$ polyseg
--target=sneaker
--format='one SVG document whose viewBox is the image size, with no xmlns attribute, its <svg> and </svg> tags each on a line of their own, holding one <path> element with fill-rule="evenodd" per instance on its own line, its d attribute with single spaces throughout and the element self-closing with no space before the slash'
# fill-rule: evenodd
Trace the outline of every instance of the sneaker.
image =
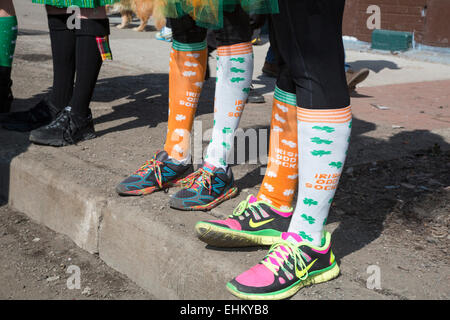
<svg viewBox="0 0 450 320">
<path fill-rule="evenodd" d="M 198 238 L 208 244 L 219 247 L 240 247 L 262 245 L 271 245 L 278 240 L 283 232 L 288 230 L 289 224 L 293 213 L 293 209 L 281 210 L 266 202 L 258 200 L 251 194 L 246 200 L 242 201 L 230 216 L 224 220 L 199 221 L 195 227 Z"/>
<path fill-rule="evenodd" d="M 255 91 L 255 90 L 253 87 L 253 85 L 251 85 L 249 93 L 247 99 L 246 103 L 265 103 L 265 99 L 263 95 Z"/>
<path fill-rule="evenodd" d="M 55 120 L 60 110 L 48 101 L 42 100 L 34 107 L 29 110 L 20 112 L 16 112 L 10 113 L 3 117 L 0 123 L 4 129 L 15 131 L 19 131 L 24 132 L 33 130 L 47 125 Z"/>
<path fill-rule="evenodd" d="M 96 137 L 93 122 L 92 115 L 90 111 L 88 117 L 82 118 L 72 114 L 70 107 L 65 107 L 52 122 L 45 126 L 31 131 L 29 140 L 36 144 L 53 146 L 57 147 L 75 144 L 80 141 L 92 139 Z"/>
<path fill-rule="evenodd" d="M 217 168 L 205 162 L 201 168 L 183 179 L 182 184 L 183 189 L 181 190 L 171 197 L 170 206 L 175 209 L 182 210 L 191 210 L 208 211 L 225 201 L 237 195 L 238 189 L 233 187 L 234 180 L 231 168 L 226 171 L 221 168 Z"/>
<path fill-rule="evenodd" d="M 276 300 L 289 298 L 295 294 L 303 287 L 328 281 L 336 278 L 339 274 L 339 267 L 336 262 L 331 249 L 331 236 L 328 232 L 324 232 L 323 244 L 321 247 L 317 247 L 308 242 L 304 241 L 297 233 L 282 233 L 281 239 L 272 246 L 264 259 L 259 263 L 230 281 L 226 286 L 228 290 L 234 295 L 242 299 L 255 300 Z"/>
<path fill-rule="evenodd" d="M 117 193 L 122 196 L 137 196 L 150 194 L 156 191 L 169 189 L 168 188 L 180 185 L 180 180 L 189 173 L 192 166 L 189 164 L 185 165 L 169 157 L 166 151 L 160 151 L 155 154 L 152 159 L 149 160 L 135 172 L 119 184 L 116 188 Z"/>
<path fill-rule="evenodd" d="M 346 78 L 348 87 L 350 92 L 354 91 L 356 89 L 356 85 L 357 85 L 365 80 L 368 76 L 370 72 L 369 69 L 365 68 L 355 71 L 353 69 L 349 68 L 346 72 Z"/>
<path fill-rule="evenodd" d="M 172 29 L 167 27 L 163 27 L 160 32 L 157 32 L 155 37 L 156 37 L 157 40 L 162 40 L 168 42 L 172 42 Z"/>
</svg>

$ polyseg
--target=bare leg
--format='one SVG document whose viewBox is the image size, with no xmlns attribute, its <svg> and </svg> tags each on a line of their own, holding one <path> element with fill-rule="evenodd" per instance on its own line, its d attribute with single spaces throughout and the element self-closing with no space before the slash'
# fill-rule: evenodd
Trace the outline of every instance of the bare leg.
<svg viewBox="0 0 450 320">
<path fill-rule="evenodd" d="M 16 16 L 14 15 L 16 15 L 14 6 L 12 0 L 2 0 L 0 3 L 0 17 Z"/>
</svg>

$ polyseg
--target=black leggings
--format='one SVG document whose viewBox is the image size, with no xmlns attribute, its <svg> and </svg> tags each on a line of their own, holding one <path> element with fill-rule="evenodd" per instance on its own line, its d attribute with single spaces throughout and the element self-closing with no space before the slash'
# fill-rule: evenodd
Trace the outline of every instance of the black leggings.
<svg viewBox="0 0 450 320">
<path fill-rule="evenodd" d="M 284 91 L 296 94 L 298 107 L 313 109 L 336 109 L 348 106 L 350 102 L 344 68 L 344 50 L 342 40 L 342 19 L 345 0 L 279 0 L 280 13 L 271 16 L 270 41 L 274 51 L 280 71 L 277 81 L 277 87 Z"/>
<path fill-rule="evenodd" d="M 224 11 L 224 25 L 222 29 L 211 31 L 214 33 L 217 44 L 212 46 L 226 46 L 251 41 L 252 32 L 250 26 L 250 19 L 248 14 L 239 6 L 232 12 Z M 184 17 L 168 19 L 172 30 L 173 40 L 183 43 L 195 43 L 204 41 L 207 36 L 207 29 L 197 26 L 194 20 L 188 15 L 182 16 Z"/>
</svg>

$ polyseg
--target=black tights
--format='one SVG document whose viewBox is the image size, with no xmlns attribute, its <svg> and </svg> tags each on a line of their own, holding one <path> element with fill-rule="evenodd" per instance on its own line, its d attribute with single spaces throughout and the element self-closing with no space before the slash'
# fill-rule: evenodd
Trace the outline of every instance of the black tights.
<svg viewBox="0 0 450 320">
<path fill-rule="evenodd" d="M 313 109 L 336 109 L 348 106 L 350 102 L 344 68 L 344 50 L 342 40 L 342 19 L 345 0 L 279 0 L 280 13 L 271 16 L 270 39 L 279 67 L 280 72 L 277 81 L 277 87 L 284 91 L 296 94 L 298 107 Z"/>
<path fill-rule="evenodd" d="M 53 105 L 60 109 L 70 106 L 73 113 L 85 118 L 89 113 L 89 106 L 93 93 L 102 63 L 102 59 L 98 47 L 96 39 L 97 36 L 105 36 L 109 34 L 109 24 L 108 19 L 82 19 L 80 29 L 68 29 L 67 24 L 68 14 L 60 15 L 48 15 L 53 61 L 53 88 L 50 99 Z"/>
</svg>

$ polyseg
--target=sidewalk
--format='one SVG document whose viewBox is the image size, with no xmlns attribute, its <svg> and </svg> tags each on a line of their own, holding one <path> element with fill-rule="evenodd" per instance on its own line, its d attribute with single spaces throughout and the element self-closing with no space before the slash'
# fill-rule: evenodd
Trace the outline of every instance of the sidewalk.
<svg viewBox="0 0 450 320">
<path fill-rule="evenodd" d="M 237 204 L 251 193 L 256 194 L 262 179 L 261 164 L 245 164 L 232 167 L 241 194 L 208 213 L 175 211 L 168 207 L 168 195 L 162 192 L 139 198 L 119 198 L 114 190 L 117 183 L 140 166 L 163 145 L 167 122 L 168 77 L 167 73 L 170 44 L 154 39 L 154 31 L 139 33 L 128 30 L 117 30 L 112 27 L 112 48 L 115 61 L 104 64 L 92 105 L 98 138 L 69 147 L 54 148 L 29 145 L 26 134 L 0 130 L 0 196 L 9 199 L 9 206 L 56 231 L 68 235 L 79 247 L 96 254 L 110 266 L 124 274 L 158 298 L 165 299 L 232 299 L 225 289 L 226 282 L 259 261 L 268 248 L 218 249 L 206 246 L 195 237 L 194 224 L 200 220 L 228 216 Z M 348 50 L 347 59 L 355 67 L 368 67 L 372 70 L 368 79 L 352 98 L 354 117 L 351 145 L 343 178 L 326 228 L 333 232 L 335 253 L 341 266 L 341 276 L 333 281 L 302 290 L 294 299 L 444 299 L 450 298 L 448 252 L 448 214 L 450 206 L 450 95 L 450 66 Z M 51 54 L 42 11 L 27 8 L 28 21 L 24 22 L 18 39 L 13 73 L 16 110 L 26 109 L 38 102 L 52 83 Z M 260 75 L 267 45 L 255 47 L 255 82 L 259 91 L 265 94 L 266 104 L 248 104 L 241 120 L 241 128 L 269 129 L 274 80 Z M 202 121 L 204 132 L 212 126 L 212 105 L 214 93 L 214 78 L 205 84 L 196 119 Z M 378 264 L 381 271 L 381 290 L 371 290 L 366 287 L 367 267 Z M 215 69 L 211 58 L 211 71 Z"/>
</svg>

